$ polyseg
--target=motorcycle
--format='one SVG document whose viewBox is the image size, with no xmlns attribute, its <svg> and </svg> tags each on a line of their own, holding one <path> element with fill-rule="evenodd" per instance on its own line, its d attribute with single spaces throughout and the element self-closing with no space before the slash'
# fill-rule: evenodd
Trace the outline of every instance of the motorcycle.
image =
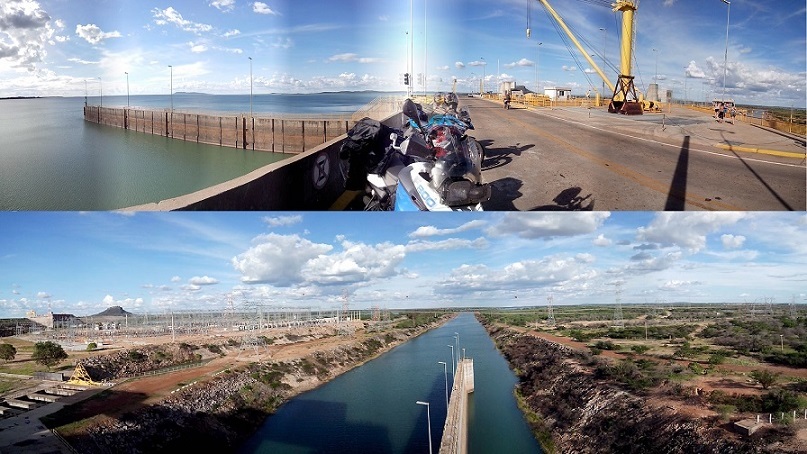
<svg viewBox="0 0 807 454">
<path fill-rule="evenodd" d="M 368 173 L 366 194 L 363 200 L 366 210 L 429 211 L 482 211 L 481 203 L 490 199 L 491 187 L 481 180 L 481 163 L 484 153 L 482 146 L 465 132 L 472 128 L 466 111 L 467 124 L 458 114 L 434 114 L 429 118 L 410 99 L 403 104 L 403 113 L 408 119 L 403 130 L 390 133 L 390 153 L 379 172 Z M 427 123 L 420 122 L 425 118 Z"/>
</svg>

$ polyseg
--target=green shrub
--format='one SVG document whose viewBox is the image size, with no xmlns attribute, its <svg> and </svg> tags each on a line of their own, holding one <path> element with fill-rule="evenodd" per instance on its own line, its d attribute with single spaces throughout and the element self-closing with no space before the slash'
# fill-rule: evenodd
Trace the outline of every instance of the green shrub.
<svg viewBox="0 0 807 454">
<path fill-rule="evenodd" d="M 98 348 L 96 343 L 94 342 L 89 342 L 86 348 L 87 351 L 92 351 Z"/>
</svg>

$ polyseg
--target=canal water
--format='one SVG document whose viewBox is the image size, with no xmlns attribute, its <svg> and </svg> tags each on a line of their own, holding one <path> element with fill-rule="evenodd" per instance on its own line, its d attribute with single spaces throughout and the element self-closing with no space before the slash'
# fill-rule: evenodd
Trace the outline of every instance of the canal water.
<svg viewBox="0 0 807 454">
<path fill-rule="evenodd" d="M 256 169 L 291 156 L 286 154 L 247 150 L 193 143 L 86 122 L 83 118 L 84 97 L 0 100 L 0 210 L 111 210 L 158 201 L 190 193 L 246 174 Z M 380 94 L 376 93 L 331 93 L 303 95 L 258 95 L 252 100 L 255 114 L 292 113 L 316 117 L 326 114 L 353 112 Z M 230 112 L 249 112 L 249 95 L 232 95 L 176 94 L 172 102 L 177 111 Z M 131 106 L 168 109 L 171 104 L 170 95 L 131 96 Z M 126 96 L 104 96 L 103 106 L 127 106 Z M 89 96 L 88 103 L 96 105 L 101 101 L 99 96 Z"/>
<path fill-rule="evenodd" d="M 416 401 L 429 401 L 433 449 L 436 454 L 441 439 L 446 412 L 444 367 L 438 361 L 446 361 L 449 393 L 452 381 L 450 345 L 456 345 L 455 333 L 459 334 L 460 352 L 474 359 L 475 389 L 469 400 L 469 453 L 541 453 L 540 449 L 514 400 L 513 390 L 517 380 L 483 328 L 470 313 L 464 313 L 441 327 L 430 331 L 353 370 L 342 375 L 321 387 L 292 399 L 281 407 L 242 448 L 241 453 L 429 453 L 427 408 Z"/>
</svg>

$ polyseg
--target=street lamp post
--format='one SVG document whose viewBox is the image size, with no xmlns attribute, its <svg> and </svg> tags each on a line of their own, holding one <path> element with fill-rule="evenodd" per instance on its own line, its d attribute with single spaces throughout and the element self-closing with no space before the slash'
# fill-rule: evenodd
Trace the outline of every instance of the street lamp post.
<svg viewBox="0 0 807 454">
<path fill-rule="evenodd" d="M 420 405 L 423 405 L 427 407 L 427 420 L 428 428 L 429 448 L 429 453 L 432 454 L 432 439 L 431 434 L 430 413 L 430 407 L 429 402 L 417 401 L 416 403 Z"/>
<path fill-rule="evenodd" d="M 783 352 L 784 352 L 783 339 L 783 334 L 780 334 L 781 350 Z"/>
<path fill-rule="evenodd" d="M 449 348 L 451 348 L 452 356 L 452 380 L 454 379 L 455 373 L 455 369 L 454 350 L 454 345 L 448 345 Z"/>
<path fill-rule="evenodd" d="M 486 62 L 483 56 L 479 58 L 484 62 L 482 66 L 483 66 L 483 77 L 481 83 L 481 85 L 480 96 L 484 97 L 484 87 L 486 68 Z"/>
<path fill-rule="evenodd" d="M 253 85 L 252 64 L 252 57 L 248 57 L 250 62 L 250 118 L 252 118 L 253 114 Z"/>
<path fill-rule="evenodd" d="M 603 31 L 604 36 L 603 43 L 602 60 L 603 68 L 605 68 L 605 51 L 607 44 L 606 45 L 607 39 L 607 29 L 605 28 L 601 28 L 598 30 Z M 603 80 L 602 83 L 602 91 L 604 97 L 605 91 L 605 80 Z"/>
<path fill-rule="evenodd" d="M 730 2 L 726 0 L 720 0 L 728 5 L 727 12 L 726 42 L 724 60 L 724 70 L 723 93 L 723 102 L 727 101 L 726 100 L 726 90 L 727 68 L 727 57 L 729 37 L 730 8 Z"/>
<path fill-rule="evenodd" d="M 658 63 L 658 56 L 657 49 L 653 48 L 652 50 L 655 56 L 655 66 L 654 79 L 654 83 L 658 84 L 657 83 L 658 69 L 657 71 Z"/>
<path fill-rule="evenodd" d="M 447 366 L 446 362 L 440 361 L 438 361 L 438 364 L 442 364 L 444 367 L 445 390 L 446 407 L 446 411 L 448 411 L 448 407 L 449 403 L 448 399 L 447 382 Z"/>
<path fill-rule="evenodd" d="M 172 71 L 173 73 L 172 65 L 168 65 L 168 66 L 170 70 L 170 91 L 171 107 L 171 111 L 173 114 L 173 91 L 172 84 L 173 86 L 172 78 L 173 80 Z"/>
<path fill-rule="evenodd" d="M 127 107 L 130 107 L 129 87 L 129 73 L 127 72 L 125 72 L 127 83 Z"/>
<path fill-rule="evenodd" d="M 540 53 L 540 48 L 542 44 L 542 42 L 538 42 L 537 50 L 536 71 L 536 93 L 540 93 L 539 75 Z"/>
<path fill-rule="evenodd" d="M 460 344 L 459 333 L 455 332 L 454 332 L 456 340 L 457 350 L 457 364 L 459 363 L 460 359 L 459 355 L 460 349 Z"/>
</svg>

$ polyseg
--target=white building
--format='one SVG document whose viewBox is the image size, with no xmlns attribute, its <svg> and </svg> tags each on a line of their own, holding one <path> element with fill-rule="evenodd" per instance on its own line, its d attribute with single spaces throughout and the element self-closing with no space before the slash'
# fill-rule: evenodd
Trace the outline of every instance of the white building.
<svg viewBox="0 0 807 454">
<path fill-rule="evenodd" d="M 545 87 L 544 90 L 544 94 L 552 100 L 570 100 L 572 88 L 558 87 Z"/>
</svg>

